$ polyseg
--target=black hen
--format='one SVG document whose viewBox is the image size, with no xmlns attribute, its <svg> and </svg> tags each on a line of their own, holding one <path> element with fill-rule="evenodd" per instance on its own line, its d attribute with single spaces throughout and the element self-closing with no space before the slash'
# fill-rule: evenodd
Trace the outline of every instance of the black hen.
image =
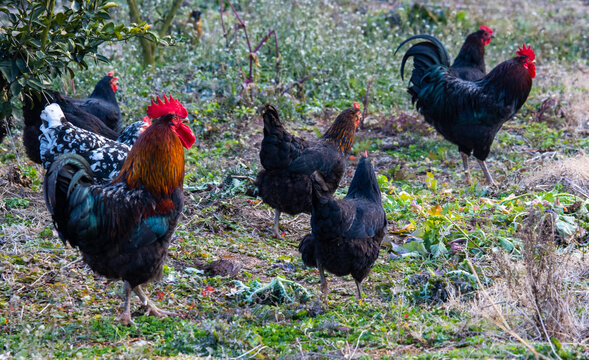
<svg viewBox="0 0 589 360">
<path fill-rule="evenodd" d="M 353 144 L 355 132 L 362 116 L 357 102 L 354 107 L 344 110 L 336 119 L 332 125 L 320 139 L 307 140 L 291 135 L 282 125 L 279 119 L 277 110 L 272 105 L 266 105 L 262 115 L 264 120 L 264 138 L 262 142 L 260 153 L 260 160 L 264 169 L 258 173 L 256 181 L 260 197 L 268 204 L 275 209 L 275 216 L 273 228 L 273 235 L 280 238 L 278 223 L 281 211 L 294 215 L 299 213 L 311 211 L 311 196 L 312 190 L 310 174 L 317 171 L 322 175 L 331 193 L 335 192 L 343 175 L 346 165 L 345 155 L 350 149 Z"/>
<path fill-rule="evenodd" d="M 114 71 L 111 71 L 98 82 L 89 98 L 81 99 L 65 97 L 65 99 L 84 111 L 93 115 L 100 119 L 105 125 L 116 133 L 115 139 L 122 130 L 122 125 L 120 109 L 115 94 L 117 90 L 118 82 L 118 78 L 114 76 Z M 59 105 L 63 107 L 64 104 Z"/>
<path fill-rule="evenodd" d="M 361 298 L 361 282 L 369 273 L 378 256 L 381 243 L 384 237 L 387 220 L 381 201 L 381 193 L 370 161 L 366 154 L 360 160 L 346 197 L 342 199 L 334 199 L 321 175 L 317 172 L 312 174 L 313 188 L 312 213 L 311 222 L 312 232 L 303 238 L 299 245 L 299 249 L 303 261 L 307 266 L 319 268 L 322 294 L 325 302 L 328 290 L 324 269 L 338 276 L 352 275 L 356 283 L 358 300 Z"/>
<path fill-rule="evenodd" d="M 411 47 L 403 58 L 401 69 L 403 69 L 407 59 L 412 56 L 414 60 L 414 67 L 410 80 L 411 85 L 408 89 L 417 108 L 429 124 L 433 125 L 438 132 L 451 142 L 458 145 L 463 161 L 464 168 L 469 182 L 468 157 L 472 154 L 477 158 L 488 183 L 495 184 L 485 162 L 496 134 L 504 123 L 516 114 L 527 99 L 532 86 L 532 80 L 535 76 L 535 55 L 532 49 L 524 46 L 518 50 L 515 57 L 500 64 L 484 77 L 476 81 L 460 80 L 432 48 L 420 47 L 420 43 Z"/>
</svg>

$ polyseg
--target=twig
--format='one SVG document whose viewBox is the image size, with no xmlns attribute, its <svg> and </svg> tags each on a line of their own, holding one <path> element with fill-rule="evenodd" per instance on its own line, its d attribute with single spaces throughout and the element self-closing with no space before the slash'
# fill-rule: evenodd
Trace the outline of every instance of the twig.
<svg viewBox="0 0 589 360">
<path fill-rule="evenodd" d="M 359 346 L 359 342 L 361 338 L 366 331 L 367 330 L 362 330 L 362 331 L 359 336 L 356 342 L 356 345 L 352 353 L 349 358 L 352 359 L 353 359 L 356 352 Z"/>
<path fill-rule="evenodd" d="M 295 85 L 300 85 L 309 79 L 320 74 L 328 72 L 326 70 L 322 70 L 320 71 L 311 73 L 292 83 L 280 92 L 280 96 L 284 95 L 286 93 L 292 89 Z"/>
<path fill-rule="evenodd" d="M 226 37 L 226 31 L 224 23 L 223 14 L 224 9 L 223 8 L 223 4 L 224 0 L 219 0 L 220 16 L 221 23 L 223 32 L 223 36 Z"/>
<path fill-rule="evenodd" d="M 232 359 L 239 359 L 245 357 L 250 353 L 254 351 L 256 352 L 250 356 L 252 358 L 256 356 L 259 352 L 267 347 L 267 346 L 262 345 L 258 345 L 250 350 Z"/>
<path fill-rule="evenodd" d="M 243 88 L 240 93 L 249 88 L 249 84 L 253 83 L 253 77 L 254 61 L 257 52 L 266 41 L 273 35 L 275 42 L 275 48 L 277 67 L 279 58 L 278 41 L 275 30 L 270 30 L 253 50 L 247 28 L 247 26 L 241 18 L 230 0 L 228 3 L 232 10 L 238 22 L 238 24 L 235 29 L 235 34 L 241 28 L 244 33 L 249 53 L 248 57 L 249 63 L 249 72 L 246 78 L 242 71 L 244 78 Z M 224 22 L 223 21 L 223 0 L 219 0 L 222 27 L 226 38 Z"/>
</svg>

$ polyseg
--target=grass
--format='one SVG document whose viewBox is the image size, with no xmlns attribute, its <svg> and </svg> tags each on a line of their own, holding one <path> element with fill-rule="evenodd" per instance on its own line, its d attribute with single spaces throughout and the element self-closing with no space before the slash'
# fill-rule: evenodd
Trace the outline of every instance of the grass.
<svg viewBox="0 0 589 360">
<path fill-rule="evenodd" d="M 451 2 L 444 6 L 422 6 L 407 2 L 329 2 L 261 0 L 235 3 L 255 43 L 272 28 L 278 34 L 280 54 L 278 69 L 272 46 L 264 46 L 258 53 L 251 99 L 242 96 L 240 68 L 247 72 L 247 49 L 242 33 L 235 33 L 231 13 L 224 15 L 229 34 L 223 38 L 216 2 L 202 2 L 204 35 L 196 47 L 183 40 L 182 13 L 173 34 L 178 46 L 161 49 L 156 67 L 145 71 L 138 66 L 137 43 L 113 44 L 101 49 L 113 63 L 95 65 L 75 77 L 77 94 L 86 94 L 103 74 L 115 67 L 120 84 L 118 96 L 126 123 L 141 119 L 151 96 L 169 92 L 185 104 L 198 142 L 186 154 L 185 207 L 162 279 L 146 289 L 160 307 L 177 312 L 182 316 L 162 319 L 144 316 L 136 300 L 132 305 L 135 326 L 123 327 L 115 321 L 121 306 L 121 285 L 93 274 L 80 260 L 79 252 L 61 244 L 45 209 L 41 185 L 45 170 L 26 161 L 18 131 L 0 146 L 0 358 L 131 358 L 174 357 L 439 359 L 444 358 L 548 358 L 579 359 L 588 356 L 587 332 L 588 264 L 586 259 L 589 202 L 583 192 L 587 170 L 576 164 L 576 174 L 566 170 L 571 157 L 583 157 L 586 146 L 587 52 L 585 35 L 589 27 L 587 7 L 547 1 L 534 5 L 521 0 L 508 4 Z M 298 241 L 310 230 L 309 215 L 283 216 L 281 224 L 286 240 L 274 240 L 269 234 L 274 212 L 256 198 L 254 185 L 263 126 L 257 108 L 268 101 L 276 105 L 292 132 L 310 138 L 323 131 L 339 111 L 367 95 L 368 107 L 365 128 L 359 131 L 352 153 L 368 151 L 378 174 L 390 231 L 372 272 L 365 282 L 363 302 L 356 303 L 353 279 L 328 276 L 331 291 L 328 305 L 320 302 L 318 273 L 304 266 L 297 251 Z M 458 150 L 428 127 L 412 108 L 398 72 L 401 57 L 392 55 L 398 44 L 411 34 L 427 32 L 438 36 L 455 55 L 465 35 L 484 23 L 494 29 L 496 37 L 487 49 L 488 68 L 511 56 L 523 41 L 535 47 L 539 71 L 526 106 L 499 132 L 487 161 L 499 187 L 485 187 L 480 169 L 473 169 L 474 184 L 464 184 Z M 554 234 L 534 240 L 553 244 L 543 253 L 530 252 L 531 213 L 553 214 Z M 247 295 L 260 288 L 272 295 L 276 278 L 295 282 L 275 305 Z M 219 258 L 242 265 L 236 276 L 205 276 L 203 267 Z M 538 332 L 539 320 L 550 320 L 552 315 L 567 320 L 567 335 L 556 327 Z M 336 195 L 344 195 L 356 165 L 352 162 Z M 536 297 L 527 284 L 536 284 L 555 293 Z M 550 313 L 533 311 L 534 300 L 555 307 Z M 311 295 L 309 299 L 289 297 L 298 285 Z M 115 14 L 121 21 L 128 19 L 124 3 Z M 556 287 L 544 283 L 548 273 Z M 506 328 L 495 308 L 506 318 Z M 74 89 L 55 83 L 55 88 Z M 553 169 L 566 169 L 555 175 Z"/>
</svg>

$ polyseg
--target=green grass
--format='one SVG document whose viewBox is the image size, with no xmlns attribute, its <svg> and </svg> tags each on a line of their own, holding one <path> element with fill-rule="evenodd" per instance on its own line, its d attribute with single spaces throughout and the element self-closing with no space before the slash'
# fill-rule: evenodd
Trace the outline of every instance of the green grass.
<svg viewBox="0 0 589 360">
<path fill-rule="evenodd" d="M 559 268 L 562 297 L 570 300 L 578 331 L 553 338 L 552 342 L 533 328 L 530 310 L 515 300 L 519 292 L 507 288 L 502 256 L 522 274 L 528 249 L 521 230 L 531 209 L 554 217 L 557 245 L 555 253 L 564 260 L 586 258 L 589 202 L 565 183 L 540 189 L 522 189 L 518 181 L 541 172 L 535 166 L 550 166 L 541 156 L 562 158 L 580 153 L 589 145 L 582 128 L 588 89 L 576 81 L 588 64 L 585 34 L 589 28 L 588 10 L 546 1 L 538 6 L 520 1 L 506 9 L 502 3 L 488 3 L 484 6 L 416 6 L 411 2 L 329 2 L 267 0 L 235 3 L 255 44 L 272 28 L 278 33 L 280 54 L 278 69 L 272 47 L 265 44 L 258 53 L 252 99 L 242 96 L 240 68 L 247 72 L 247 48 L 241 31 L 234 35 L 234 17 L 226 11 L 227 42 L 222 34 L 216 1 L 201 4 L 204 35 L 196 48 L 183 40 L 181 22 L 190 9 L 182 8 L 173 33 L 177 45 L 160 50 L 156 66 L 148 70 L 140 69 L 137 43 L 107 45 L 101 50 L 113 63 L 92 65 L 74 78 L 77 94 L 86 94 L 103 75 L 114 67 L 120 82 L 118 98 L 126 123 L 141 119 L 152 95 L 171 94 L 185 104 L 198 142 L 186 153 L 185 206 L 162 280 L 148 286 L 148 292 L 161 308 L 178 312 L 181 316 L 161 319 L 144 316 L 136 299 L 131 307 L 136 325 L 124 328 L 115 321 L 121 307 L 121 285 L 93 274 L 80 260 L 79 252 L 61 244 L 45 209 L 41 183 L 45 170 L 26 162 L 18 133 L 0 146 L 0 358 L 135 358 L 196 356 L 258 358 L 382 358 L 386 359 L 499 358 L 527 359 L 533 356 L 526 344 L 548 358 L 582 359 L 589 350 L 579 335 L 589 317 L 583 303 L 587 297 L 586 261 Z M 307 138 L 322 132 L 340 110 L 367 95 L 369 100 L 367 126 L 359 131 L 352 153 L 368 151 L 377 171 L 390 231 L 371 274 L 364 283 L 364 301 L 356 303 L 354 280 L 327 275 L 331 291 L 328 305 L 320 302 L 318 272 L 303 265 L 297 250 L 299 240 L 310 230 L 309 215 L 280 218 L 286 240 L 271 239 L 272 210 L 256 198 L 253 181 L 259 168 L 258 155 L 263 126 L 257 108 L 268 101 L 276 105 L 288 129 Z M 497 135 L 488 163 L 500 186 L 492 189 L 483 184 L 483 174 L 472 159 L 473 185 L 464 183 L 461 160 L 456 147 L 440 138 L 413 110 L 399 74 L 401 56 L 392 54 L 402 40 L 416 33 L 428 32 L 441 39 L 452 56 L 456 54 L 465 36 L 483 24 L 491 26 L 496 35 L 486 53 L 488 69 L 511 56 L 522 42 L 533 44 L 538 60 L 538 75 L 526 105 Z M 312 296 L 307 302 L 300 299 L 272 305 L 247 300 L 246 290 L 263 286 L 278 278 L 294 281 Z M 220 258 L 242 263 L 241 271 L 234 277 L 206 277 L 198 268 Z M 497 316 L 477 281 L 477 277 L 524 344 L 496 325 Z M 343 197 L 353 173 L 349 170 L 335 196 Z M 129 19 L 123 2 L 113 15 L 121 21 Z M 306 76 L 310 77 L 281 97 L 280 92 Z M 150 0 L 144 6 L 158 5 Z"/>
</svg>

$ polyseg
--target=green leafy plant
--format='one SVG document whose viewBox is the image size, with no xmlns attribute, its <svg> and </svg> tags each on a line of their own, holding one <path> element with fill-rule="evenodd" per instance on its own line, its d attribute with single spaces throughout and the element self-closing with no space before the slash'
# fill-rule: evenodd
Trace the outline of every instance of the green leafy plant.
<svg viewBox="0 0 589 360">
<path fill-rule="evenodd" d="M 157 42 L 157 37 L 149 31 L 146 24 L 127 26 L 112 22 L 108 9 L 118 5 L 106 0 L 78 0 L 60 8 L 56 7 L 55 0 L 16 1 L 0 0 L 0 101 L 0 119 L 11 115 L 13 111 L 10 102 L 11 98 L 18 98 L 22 92 L 39 93 L 48 82 L 66 73 L 74 77 L 76 67 L 88 68 L 86 57 L 91 56 L 94 60 L 107 62 L 108 58 L 98 53 L 98 47 L 105 42 L 126 40 L 138 36 Z"/>
</svg>

